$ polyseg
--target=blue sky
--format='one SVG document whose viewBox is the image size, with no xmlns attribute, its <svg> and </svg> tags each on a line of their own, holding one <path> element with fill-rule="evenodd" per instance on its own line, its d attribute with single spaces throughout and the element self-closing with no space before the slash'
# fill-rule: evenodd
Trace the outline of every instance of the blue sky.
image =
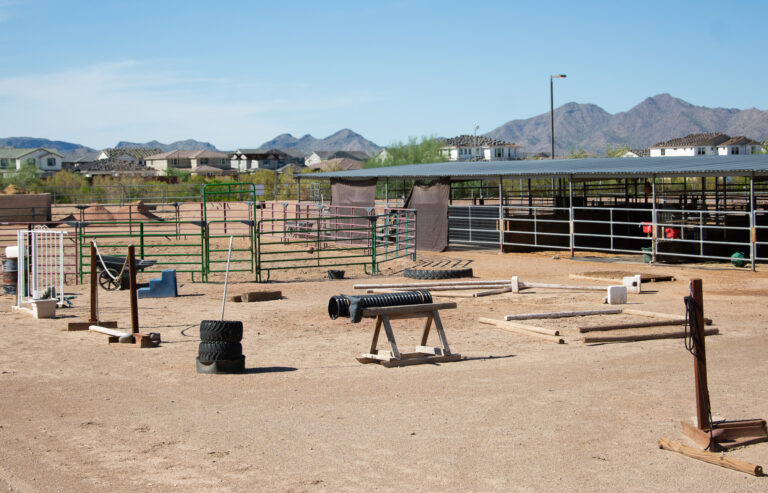
<svg viewBox="0 0 768 493">
<path fill-rule="evenodd" d="M 768 109 L 765 20 L 768 16 L 768 1 L 573 2 L 457 1 L 183 1 L 66 1 L 0 0 L 0 136 L 34 136 L 74 142 L 98 148 L 113 146 L 119 140 L 169 142 L 188 138 L 209 141 L 221 149 L 255 147 L 281 133 L 322 137 L 347 127 L 383 146 L 412 136 L 469 134 L 476 122 L 484 133 L 510 120 L 526 118 L 549 111 L 549 75 L 567 73 L 567 79 L 555 81 L 555 106 L 571 101 L 597 104 L 612 113 L 626 111 L 647 97 L 666 92 L 700 106 Z"/>
</svg>

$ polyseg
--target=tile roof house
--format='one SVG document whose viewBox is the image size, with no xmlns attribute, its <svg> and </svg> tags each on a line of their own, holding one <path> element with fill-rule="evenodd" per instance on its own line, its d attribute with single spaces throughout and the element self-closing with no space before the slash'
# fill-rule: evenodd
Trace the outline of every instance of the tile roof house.
<svg viewBox="0 0 768 493">
<path fill-rule="evenodd" d="M 162 149 L 156 148 L 132 147 L 126 147 L 124 148 L 110 148 L 102 150 L 97 159 L 106 160 L 136 162 L 139 164 L 146 164 L 145 161 L 148 156 L 159 154 L 163 152 Z"/>
<path fill-rule="evenodd" d="M 364 151 L 356 151 L 339 150 L 335 151 L 315 151 L 305 158 L 305 166 L 310 166 L 321 163 L 321 162 L 336 159 L 349 159 L 358 161 L 362 163 L 369 158 L 369 154 Z"/>
<path fill-rule="evenodd" d="M 326 160 L 310 165 L 309 167 L 313 172 L 320 171 L 339 171 L 344 170 L 344 171 L 363 168 L 363 162 L 354 159 L 346 158 L 335 158 Z"/>
<path fill-rule="evenodd" d="M 521 146 L 513 143 L 482 136 L 465 135 L 445 139 L 441 150 L 442 154 L 450 161 L 483 161 L 516 160 L 522 158 L 520 151 Z"/>
<path fill-rule="evenodd" d="M 301 151 L 297 149 L 284 149 L 274 148 L 272 149 L 239 149 L 229 155 L 230 167 L 242 172 L 253 171 L 259 169 L 264 169 L 275 170 L 283 167 L 289 164 L 295 164 L 304 167 L 305 154 Z"/>
<path fill-rule="evenodd" d="M 643 149 L 630 149 L 622 155 L 619 157 L 649 157 L 650 155 L 650 151 L 647 147 Z"/>
<path fill-rule="evenodd" d="M 743 136 L 736 136 L 718 145 L 718 155 L 732 155 L 757 154 L 762 152 L 762 145 L 761 143 Z"/>
<path fill-rule="evenodd" d="M 193 171 L 199 166 L 209 166 L 221 169 L 229 169 L 229 158 L 228 154 L 216 151 L 204 150 L 176 150 L 167 152 L 150 155 L 145 158 L 146 166 L 161 171 L 165 171 L 170 168 Z"/>
<path fill-rule="evenodd" d="M 62 170 L 62 161 L 63 157 L 57 150 L 42 148 L 0 148 L 0 173 L 6 173 L 18 170 L 24 165 L 33 165 L 43 172 L 54 172 Z"/>
<path fill-rule="evenodd" d="M 715 133 L 710 133 L 690 134 L 684 137 L 672 139 L 664 142 L 660 142 L 650 147 L 650 157 L 673 156 L 718 155 L 717 147 L 721 144 L 729 140 L 729 136 L 720 132 Z"/>
<path fill-rule="evenodd" d="M 158 170 L 146 166 L 135 162 L 129 162 L 110 159 L 102 159 L 88 162 L 84 162 L 76 163 L 72 170 L 81 173 L 87 177 L 91 177 L 100 175 L 117 176 L 126 176 L 124 175 L 135 176 L 150 177 L 159 175 Z"/>
</svg>

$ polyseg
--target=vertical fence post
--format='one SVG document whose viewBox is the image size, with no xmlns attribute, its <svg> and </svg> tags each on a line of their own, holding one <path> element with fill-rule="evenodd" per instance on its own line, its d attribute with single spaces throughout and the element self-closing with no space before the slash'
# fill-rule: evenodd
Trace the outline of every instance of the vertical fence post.
<svg viewBox="0 0 768 493">
<path fill-rule="evenodd" d="M 503 198 L 503 177 L 499 176 L 499 222 L 498 220 L 499 227 L 499 249 L 500 253 L 503 253 L 504 237 L 504 221 Z"/>
<path fill-rule="evenodd" d="M 574 225 L 574 219 L 573 196 L 573 175 L 569 175 L 569 221 L 570 243 L 570 256 L 574 258 L 575 243 L 575 239 L 574 234 L 575 230 Z"/>
<path fill-rule="evenodd" d="M 371 273 L 372 275 L 376 273 L 377 269 L 376 256 L 376 215 L 367 217 L 370 223 L 371 247 L 371 260 L 372 264 Z"/>
<path fill-rule="evenodd" d="M 652 228 L 653 232 L 652 239 L 652 262 L 656 263 L 657 257 L 657 227 L 658 219 L 657 221 L 656 198 L 656 175 L 652 175 L 652 182 L 651 186 L 652 190 Z"/>
<path fill-rule="evenodd" d="M 139 333 L 138 307 L 137 298 L 136 270 L 135 249 L 134 245 L 130 245 L 128 251 L 129 284 L 130 292 L 131 327 L 132 334 Z"/>
<path fill-rule="evenodd" d="M 750 247 L 751 269 L 754 273 L 756 269 L 756 260 L 755 258 L 757 254 L 756 239 L 756 219 L 755 212 L 754 189 L 754 174 L 753 172 L 749 179 L 749 206 L 748 210 L 750 219 Z"/>
<path fill-rule="evenodd" d="M 144 222 L 140 222 L 139 224 L 140 228 L 140 258 L 144 260 Z"/>
</svg>

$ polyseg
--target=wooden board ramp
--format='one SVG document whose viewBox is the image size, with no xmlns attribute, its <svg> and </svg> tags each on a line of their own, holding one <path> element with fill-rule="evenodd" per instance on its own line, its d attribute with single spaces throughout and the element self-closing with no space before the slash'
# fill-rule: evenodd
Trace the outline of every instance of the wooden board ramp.
<svg viewBox="0 0 768 493">
<path fill-rule="evenodd" d="M 375 317 L 376 321 L 370 350 L 356 359 L 361 363 L 366 364 L 375 363 L 387 367 L 394 367 L 433 363 L 457 361 L 461 359 L 461 355 L 451 352 L 439 314 L 439 310 L 455 309 L 457 305 L 453 302 L 364 308 L 362 315 L 367 318 Z M 412 353 L 403 353 L 398 349 L 391 323 L 392 320 L 404 320 L 407 319 L 425 319 L 420 342 Z M 382 326 L 390 346 L 389 350 L 378 350 L 378 341 Z M 440 343 L 439 347 L 426 346 L 433 324 Z"/>
<path fill-rule="evenodd" d="M 588 336 L 582 338 L 582 342 L 587 344 L 596 343 L 625 342 L 631 342 L 666 339 L 683 338 L 687 335 L 684 331 L 676 331 L 674 332 L 669 332 L 649 334 L 610 336 Z M 719 334 L 719 330 L 715 328 L 704 330 L 704 334 L 706 336 Z"/>
<path fill-rule="evenodd" d="M 605 310 L 592 310 L 578 311 L 556 312 L 544 312 L 508 315 L 504 318 L 508 321 L 513 320 L 542 319 L 546 319 L 561 318 L 587 316 L 621 314 L 623 309 L 607 309 Z"/>
</svg>

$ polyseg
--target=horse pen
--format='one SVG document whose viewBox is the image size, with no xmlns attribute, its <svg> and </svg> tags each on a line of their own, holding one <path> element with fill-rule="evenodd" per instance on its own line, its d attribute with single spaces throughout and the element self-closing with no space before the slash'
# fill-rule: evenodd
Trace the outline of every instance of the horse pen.
<svg viewBox="0 0 768 493">
<path fill-rule="evenodd" d="M 57 310 L 57 318 L 36 320 L 10 309 L 16 298 L 0 295 L 4 323 L 0 347 L 0 485 L 20 491 L 304 491 L 368 489 L 467 490 L 620 490 L 671 491 L 708 487 L 713 490 L 764 491 L 764 480 L 658 450 L 659 437 L 683 438 L 679 423 L 696 414 L 692 363 L 681 339 L 649 340 L 623 344 L 584 344 L 578 328 L 603 323 L 605 310 L 600 272 L 642 276 L 642 291 L 629 294 L 627 308 L 684 317 L 689 278 L 702 278 L 705 315 L 721 333 L 707 338 L 710 393 L 713 417 L 766 417 L 768 406 L 764 298 L 768 288 L 768 274 L 733 267 L 730 263 L 646 264 L 636 257 L 596 252 L 589 256 L 609 263 L 573 260 L 546 249 L 502 255 L 495 249 L 452 248 L 442 253 L 416 251 L 415 217 L 407 208 L 339 209 L 314 203 L 261 202 L 240 197 L 233 201 L 206 200 L 170 205 L 145 203 L 54 207 L 51 219 L 3 226 L 0 236 L 46 223 L 50 229 L 65 231 L 65 294 L 75 306 Z M 480 297 L 452 297 L 455 308 L 439 313 L 458 360 L 389 369 L 355 360 L 371 343 L 371 318 L 357 324 L 328 318 L 328 299 L 343 293 L 355 293 L 355 283 L 415 283 L 402 274 L 410 268 L 472 268 L 475 281 L 511 279 L 516 276 L 532 285 L 573 285 L 572 275 L 595 290 L 569 290 L 538 287 Z M 126 245 L 134 244 L 137 258 L 158 261 L 138 274 L 140 284 L 158 276 L 164 268 L 178 271 L 178 298 L 138 299 L 142 332 L 163 333 L 160 348 L 124 350 L 91 333 L 62 331 L 69 322 L 89 318 L 90 243 L 94 241 L 105 254 L 125 255 Z M 226 304 L 226 319 L 243 322 L 242 352 L 248 357 L 244 374 L 202 375 L 195 372 L 200 320 L 220 318 L 229 239 L 233 237 L 228 294 L 280 289 L 282 299 Z M 535 325 L 558 333 L 565 345 L 480 323 L 479 318 L 502 320 L 514 314 L 581 311 L 585 316 L 535 320 Z M 99 310 L 122 327 L 130 326 L 131 314 L 125 291 L 99 288 Z M 768 465 L 768 443 L 730 451 L 727 456 Z M 424 324 L 396 323 L 398 343 L 418 346 Z M 613 325 L 646 323 L 649 317 L 627 311 L 610 314 Z M 662 327 L 621 331 L 632 335 L 668 331 Z M 345 270 L 344 279 L 328 279 L 328 270 Z M 676 280 L 649 283 L 653 277 Z"/>
</svg>

